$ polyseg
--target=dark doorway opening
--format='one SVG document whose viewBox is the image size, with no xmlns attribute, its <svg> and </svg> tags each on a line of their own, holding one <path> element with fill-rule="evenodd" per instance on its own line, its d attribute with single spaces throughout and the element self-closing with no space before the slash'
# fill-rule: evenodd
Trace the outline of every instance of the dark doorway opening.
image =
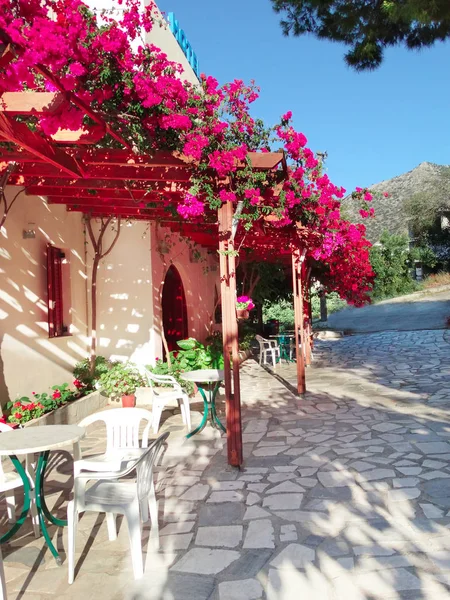
<svg viewBox="0 0 450 600">
<path fill-rule="evenodd" d="M 178 350 L 177 341 L 188 338 L 188 325 L 186 301 L 184 290 L 181 278 L 177 269 L 172 265 L 168 270 L 165 277 L 162 295 L 162 308 L 164 333 L 169 351 Z"/>
</svg>

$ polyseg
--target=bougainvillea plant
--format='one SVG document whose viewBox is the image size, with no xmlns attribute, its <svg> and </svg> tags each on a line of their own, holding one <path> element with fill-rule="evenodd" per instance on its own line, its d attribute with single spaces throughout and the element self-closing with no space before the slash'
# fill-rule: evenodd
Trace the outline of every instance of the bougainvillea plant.
<svg viewBox="0 0 450 600">
<path fill-rule="evenodd" d="M 150 155 L 163 150 L 170 151 L 191 165 L 192 175 L 182 201 L 177 204 L 176 211 L 181 220 L 200 221 L 205 212 L 219 208 L 226 201 L 239 206 L 237 214 L 245 230 L 255 229 L 263 237 L 275 239 L 282 230 L 290 245 L 308 249 L 308 259 L 321 264 L 328 287 L 337 291 L 350 302 L 360 304 L 367 300 L 373 277 L 368 255 L 369 242 L 365 238 L 365 226 L 351 224 L 340 217 L 340 201 L 346 191 L 334 185 L 322 171 L 320 159 L 307 146 L 307 138 L 291 126 L 292 113 L 286 113 L 276 127 L 268 128 L 250 115 L 250 106 L 258 97 L 257 86 L 237 80 L 222 86 L 212 77 L 203 76 L 197 86 L 182 80 L 182 66 L 169 60 L 160 49 L 145 40 L 152 27 L 161 26 L 161 17 L 152 1 L 144 8 L 139 0 L 118 0 L 120 11 L 96 14 L 78 0 L 0 0 L 0 32 L 4 40 L 11 43 L 15 57 L 6 67 L 0 82 L 0 92 L 25 90 L 64 91 L 66 100 L 51 114 L 24 117 L 28 127 L 48 137 L 61 128 L 75 130 L 92 125 L 91 118 L 70 100 L 72 94 L 109 124 L 133 152 Z M 254 151 L 267 152 L 283 147 L 287 166 L 284 170 L 263 171 L 253 167 L 248 153 Z M 360 188 L 352 194 L 356 201 L 361 202 L 361 217 L 373 217 L 370 191 Z M 112 148 L 118 147 L 117 137 L 106 135 L 96 146 Z M 173 201 L 161 191 L 161 203 L 173 214 Z"/>
</svg>

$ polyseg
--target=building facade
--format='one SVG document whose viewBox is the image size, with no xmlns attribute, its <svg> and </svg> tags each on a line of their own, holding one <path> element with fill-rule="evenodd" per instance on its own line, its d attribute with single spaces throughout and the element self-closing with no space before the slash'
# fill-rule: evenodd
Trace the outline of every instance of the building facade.
<svg viewBox="0 0 450 600">
<path fill-rule="evenodd" d="M 53 385 L 71 381 L 74 364 L 88 356 L 91 332 L 91 272 L 94 253 L 81 212 L 67 212 L 65 205 L 49 204 L 46 197 L 28 195 L 24 189 L 15 200 L 0 233 L 0 400 L 2 407 L 9 400 L 45 391 Z M 98 355 L 148 364 L 163 356 L 162 330 L 171 348 L 177 339 L 191 336 L 203 341 L 213 330 L 215 300 L 219 289 L 217 257 L 153 222 L 131 220 L 122 222 L 118 240 L 113 249 L 99 265 L 97 289 L 97 321 Z M 169 59 L 181 63 L 184 69 L 183 77 L 194 84 L 198 82 L 191 51 L 180 45 L 169 24 L 162 16 L 147 39 L 166 52 Z M 21 188 L 7 185 L 5 192 L 8 205 Z M 113 238 L 116 228 L 114 223 L 105 235 L 105 247 Z"/>
</svg>

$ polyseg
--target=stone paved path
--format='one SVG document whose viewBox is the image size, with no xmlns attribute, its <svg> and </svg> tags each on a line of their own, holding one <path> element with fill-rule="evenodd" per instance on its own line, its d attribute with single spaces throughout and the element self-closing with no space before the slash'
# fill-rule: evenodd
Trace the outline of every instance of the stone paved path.
<svg viewBox="0 0 450 600">
<path fill-rule="evenodd" d="M 418 294 L 395 298 L 372 305 L 356 308 L 350 307 L 330 315 L 328 320 L 327 327 L 337 330 L 349 330 L 356 333 L 384 331 L 389 330 L 409 331 L 418 330 L 444 329 L 450 316 L 450 288 L 442 291 L 434 292 L 430 290 L 426 295 Z"/>
<path fill-rule="evenodd" d="M 143 535 L 147 554 L 145 578 L 135 585 L 132 581 L 126 526 L 122 523 L 117 541 L 109 543 L 103 518 L 88 514 L 82 519 L 78 540 L 79 573 L 73 586 L 66 586 L 66 567 L 58 568 L 33 537 L 16 540 L 4 549 L 10 597 L 41 600 L 58 598 L 158 600 L 355 600 L 450 599 L 450 346 L 444 331 L 361 335 L 317 344 L 314 366 L 308 370 L 308 393 L 299 401 L 280 379 L 292 379 L 294 366 L 280 365 L 274 376 L 251 360 L 242 367 L 246 467 L 239 472 L 227 466 L 223 439 L 212 429 L 188 442 L 184 440 L 177 416 L 169 418 L 163 427 L 171 430 L 170 442 L 157 476 L 161 527 L 161 550 L 157 552 L 147 548 L 148 531 Z M 61 504 L 60 481 L 71 470 L 69 461 L 51 472 L 47 486 L 57 507 Z M 104 442 L 101 430 L 92 430 L 85 445 L 87 452 L 98 450 Z M 60 549 L 65 549 L 65 533 L 57 539 Z"/>
</svg>

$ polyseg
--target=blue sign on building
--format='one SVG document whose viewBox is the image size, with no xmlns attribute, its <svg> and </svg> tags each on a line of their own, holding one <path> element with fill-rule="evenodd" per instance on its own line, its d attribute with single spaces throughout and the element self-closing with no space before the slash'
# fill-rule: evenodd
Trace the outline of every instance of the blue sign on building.
<svg viewBox="0 0 450 600">
<path fill-rule="evenodd" d="M 188 40 L 184 31 L 180 27 L 178 22 L 173 13 L 168 13 L 168 20 L 170 29 L 181 48 L 187 59 L 190 65 L 194 71 L 197 77 L 200 77 L 198 61 L 197 57 L 190 44 Z"/>
</svg>

